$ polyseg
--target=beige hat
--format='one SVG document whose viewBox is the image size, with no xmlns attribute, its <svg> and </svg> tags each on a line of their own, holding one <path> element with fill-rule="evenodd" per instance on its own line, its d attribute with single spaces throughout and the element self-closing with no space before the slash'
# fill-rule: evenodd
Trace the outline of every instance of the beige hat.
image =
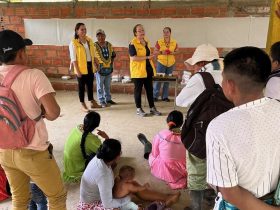
<svg viewBox="0 0 280 210">
<path fill-rule="evenodd" d="M 219 58 L 219 56 L 217 48 L 216 48 L 210 44 L 202 44 L 197 47 L 191 58 L 187 59 L 185 62 L 191 65 L 194 65 L 199 62 L 204 61 L 212 61 Z"/>
<path fill-rule="evenodd" d="M 96 32 L 96 35 L 101 34 L 105 35 L 105 34 L 104 30 L 100 29 L 99 28 Z"/>
</svg>

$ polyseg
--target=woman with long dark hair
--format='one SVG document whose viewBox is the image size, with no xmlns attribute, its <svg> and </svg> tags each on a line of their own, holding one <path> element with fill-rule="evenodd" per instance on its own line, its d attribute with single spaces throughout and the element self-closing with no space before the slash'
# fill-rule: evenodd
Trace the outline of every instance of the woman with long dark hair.
<svg viewBox="0 0 280 210">
<path fill-rule="evenodd" d="M 100 116 L 97 112 L 91 111 L 85 116 L 83 124 L 78 126 L 72 130 L 66 142 L 64 149 L 64 168 L 63 177 L 64 181 L 69 182 L 75 182 L 80 180 L 85 169 L 88 163 L 95 155 L 98 149 L 102 143 L 98 136 L 92 133 L 100 124 Z M 98 130 L 97 134 L 105 139 L 109 138 L 107 134 L 104 131 Z"/>
<path fill-rule="evenodd" d="M 88 101 L 91 103 L 91 108 L 100 108 L 102 107 L 95 102 L 93 95 L 93 88 L 94 74 L 96 71 L 96 66 L 94 56 L 95 55 L 94 48 L 94 44 L 91 38 L 90 39 L 87 35 L 86 27 L 84 23 L 77 23 L 75 27 L 75 31 L 74 38 L 71 42 L 69 46 L 70 56 L 71 60 L 71 64 L 74 66 L 74 70 L 77 77 L 78 83 L 79 100 L 82 106 L 82 111 L 88 112 L 89 110 L 84 100 L 85 85 L 87 88 Z"/>
</svg>

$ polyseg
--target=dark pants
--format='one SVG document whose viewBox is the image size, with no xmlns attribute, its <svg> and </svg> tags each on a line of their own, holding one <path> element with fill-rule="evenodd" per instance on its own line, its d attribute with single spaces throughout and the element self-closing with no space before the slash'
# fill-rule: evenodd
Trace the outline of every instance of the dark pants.
<svg viewBox="0 0 280 210">
<path fill-rule="evenodd" d="M 146 93 L 149 105 L 150 108 L 154 107 L 153 92 L 153 84 L 152 77 L 148 77 L 146 78 L 134 78 L 134 93 L 135 103 L 137 108 L 141 108 L 141 98 L 143 84 L 146 91 Z"/>
<path fill-rule="evenodd" d="M 44 194 L 36 184 L 32 183 L 31 184 L 31 200 L 29 204 L 29 210 L 46 210 L 48 209 L 47 204 L 47 200 L 45 195 Z"/>
<path fill-rule="evenodd" d="M 91 101 L 93 100 L 93 87 L 94 75 L 92 71 L 92 63 L 90 62 L 87 63 L 88 74 L 83 75 L 79 78 L 80 77 L 77 77 L 78 85 L 79 99 L 82 104 L 84 101 L 85 87 L 86 85 L 87 89 L 88 100 Z"/>
</svg>

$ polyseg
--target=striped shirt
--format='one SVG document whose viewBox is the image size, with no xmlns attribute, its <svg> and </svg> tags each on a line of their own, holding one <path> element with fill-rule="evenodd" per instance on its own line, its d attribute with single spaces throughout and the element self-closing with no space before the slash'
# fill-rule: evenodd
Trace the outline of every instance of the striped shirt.
<svg viewBox="0 0 280 210">
<path fill-rule="evenodd" d="M 206 136 L 207 152 L 207 182 L 211 185 L 222 187 L 228 187 L 241 186 L 249 191 L 257 197 L 260 197 L 276 189 L 280 173 L 280 145 L 279 141 L 280 135 L 280 102 L 272 99 L 263 98 L 258 100 L 236 107 L 229 111 L 220 115 L 211 122 L 208 127 Z"/>
</svg>

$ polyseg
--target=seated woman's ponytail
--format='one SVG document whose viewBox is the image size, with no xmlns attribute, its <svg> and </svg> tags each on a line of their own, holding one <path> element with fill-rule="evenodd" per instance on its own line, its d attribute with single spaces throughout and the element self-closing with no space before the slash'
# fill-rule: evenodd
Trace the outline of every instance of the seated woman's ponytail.
<svg viewBox="0 0 280 210">
<path fill-rule="evenodd" d="M 89 158 L 90 154 L 86 154 L 85 144 L 87 135 L 92 132 L 95 128 L 99 126 L 100 122 L 100 116 L 97 112 L 91 111 L 86 115 L 84 119 L 83 130 L 84 131 L 82 136 L 80 145 L 83 156 L 86 161 Z"/>
</svg>

